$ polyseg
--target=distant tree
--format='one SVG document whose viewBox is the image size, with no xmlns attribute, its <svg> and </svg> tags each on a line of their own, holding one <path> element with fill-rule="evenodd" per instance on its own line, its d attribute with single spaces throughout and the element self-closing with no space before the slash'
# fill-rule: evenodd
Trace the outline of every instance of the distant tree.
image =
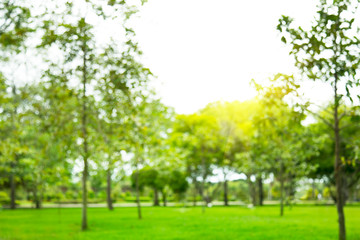
<svg viewBox="0 0 360 240">
<path fill-rule="evenodd" d="M 134 168 L 135 175 L 134 176 L 138 210 L 138 218 L 141 219 L 141 209 L 139 195 L 141 184 L 141 178 L 139 169 L 148 166 L 152 167 L 157 165 L 156 159 L 161 157 L 164 151 L 163 145 L 168 137 L 169 128 L 171 124 L 172 115 L 172 111 L 167 107 L 149 91 L 147 95 L 143 92 L 139 93 L 134 93 L 132 96 L 132 101 L 131 114 L 129 120 L 132 127 L 128 133 L 128 141 L 130 145 L 131 151 L 134 155 L 133 159 L 131 163 Z M 158 188 L 154 188 L 155 193 L 155 197 L 157 197 Z M 154 182 L 152 187 L 156 187 L 156 182 Z"/>
<path fill-rule="evenodd" d="M 205 211 L 205 207 L 210 197 L 205 193 L 206 189 L 206 184 L 208 180 L 208 177 L 212 175 L 212 168 L 213 170 L 217 158 L 219 154 L 218 138 L 219 126 L 217 123 L 216 118 L 208 115 L 195 113 L 190 115 L 178 115 L 176 121 L 174 128 L 174 132 L 181 140 L 180 144 L 186 153 L 186 167 L 188 174 L 192 181 L 192 182 L 197 189 L 203 201 L 203 212 Z M 194 196 L 196 199 L 196 191 Z"/>
<path fill-rule="evenodd" d="M 283 208 L 285 197 L 285 182 L 291 184 L 296 177 L 303 177 L 309 170 L 309 166 L 305 165 L 305 160 L 316 151 L 306 133 L 305 128 L 301 123 L 305 118 L 304 106 L 298 105 L 292 105 L 288 102 L 293 98 L 297 97 L 297 90 L 299 87 L 295 82 L 292 76 L 278 74 L 272 80 L 272 85 L 265 87 L 254 83 L 259 94 L 259 98 L 263 111 L 258 114 L 254 119 L 259 129 L 257 136 L 257 142 L 261 141 L 267 144 L 260 145 L 262 149 L 258 158 L 263 166 L 267 167 L 269 171 L 273 173 L 280 183 L 280 215 L 283 216 Z M 289 189 L 294 188 L 290 184 Z"/>
<path fill-rule="evenodd" d="M 156 169 L 152 168 L 151 168 L 147 166 L 137 171 L 132 174 L 132 180 L 133 186 L 137 187 L 136 186 L 136 181 L 138 181 L 138 183 L 141 189 L 145 186 L 147 186 L 153 189 L 154 193 L 154 200 L 153 205 L 155 206 L 159 206 L 159 196 L 158 198 L 159 193 L 159 189 L 163 183 L 164 182 L 158 181 L 161 179 L 158 179 L 159 173 Z"/>
<path fill-rule="evenodd" d="M 186 174 L 183 173 L 177 170 L 172 170 L 174 171 L 171 171 L 169 179 L 169 186 L 174 193 L 178 195 L 178 199 L 181 199 L 182 195 L 183 194 L 187 191 L 188 187 L 188 183 L 186 179 Z"/>
<path fill-rule="evenodd" d="M 114 156 L 126 147 L 129 131 L 126 130 L 130 127 L 126 118 L 131 113 L 132 96 L 132 91 L 141 89 L 146 91 L 147 85 L 151 72 L 136 60 L 141 54 L 137 44 L 134 40 L 134 33 L 132 29 L 126 27 L 126 34 L 127 40 L 124 45 L 125 47 L 118 45 L 114 42 L 104 49 L 103 53 L 99 55 L 98 62 L 101 67 L 97 74 L 100 79 L 96 86 L 101 98 L 98 102 L 98 127 L 100 135 L 100 149 L 106 154 L 107 162 L 107 200 L 108 208 L 112 211 L 111 188 L 111 177 L 114 164 L 120 158 Z"/>
<path fill-rule="evenodd" d="M 224 205 L 228 206 L 228 175 L 232 172 L 237 172 L 242 164 L 237 157 L 240 153 L 246 151 L 249 140 L 254 130 L 251 123 L 252 116 L 258 107 L 257 101 L 249 101 L 241 102 L 235 101 L 233 102 L 216 102 L 210 104 L 201 110 L 202 113 L 213 117 L 216 119 L 218 126 L 217 140 L 218 152 L 219 153 L 216 157 L 216 166 L 221 169 L 224 179 L 223 185 L 224 191 Z"/>
<path fill-rule="evenodd" d="M 1 140 L 0 151 L 0 163 L 9 179 L 10 191 L 10 209 L 16 209 L 16 196 L 17 184 L 20 183 L 21 179 L 24 175 L 24 170 L 23 172 L 24 164 L 23 160 L 30 149 L 25 145 L 25 132 L 26 126 L 24 120 L 24 112 L 27 107 L 25 88 L 18 88 L 14 85 L 10 86 L 6 84 L 5 79 L 2 75 L 0 75 L 1 107 L 0 124 L 1 132 L 0 136 Z"/>
<path fill-rule="evenodd" d="M 30 27 L 31 12 L 28 6 L 23 1 L 11 0 L 5 0 L 0 2 L 0 63 L 7 62 L 11 53 L 18 53 L 24 50 L 24 42 L 32 30 Z M 5 137 L 8 139 L 2 142 L 2 157 L 11 161 L 10 168 L 10 187 L 11 191 L 10 198 L 11 199 L 10 204 L 11 209 L 16 209 L 15 200 L 16 180 L 20 176 L 16 176 L 16 166 L 18 162 L 20 152 L 23 152 L 25 149 L 20 143 L 19 115 L 17 110 L 22 101 L 18 94 L 18 89 L 14 82 L 10 86 L 7 82 L 7 80 L 3 75 L 3 69 L 0 69 L 0 79 L 1 83 L 2 99 L 0 108 L 4 111 L 2 120 L 6 119 L 7 113 L 11 112 L 10 122 L 12 127 L 10 132 L 3 130 L 3 133 L 12 134 Z M 7 92 L 11 86 L 12 90 L 12 94 Z M 9 154 L 12 156 L 4 157 Z"/>
</svg>

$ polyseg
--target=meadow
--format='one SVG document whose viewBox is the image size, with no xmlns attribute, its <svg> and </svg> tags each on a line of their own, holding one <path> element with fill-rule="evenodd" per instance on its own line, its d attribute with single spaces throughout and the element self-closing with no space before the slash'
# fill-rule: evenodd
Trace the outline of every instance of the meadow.
<svg viewBox="0 0 360 240">
<path fill-rule="evenodd" d="M 113 211 L 103 208 L 90 208 L 88 212 L 89 216 L 89 230 L 84 232 L 80 231 L 81 213 L 81 208 L 34 209 L 0 210 L 0 240 L 45 239 L 105 239 L 109 240 L 114 239 L 206 239 L 286 239 L 298 240 L 309 239 L 314 240 L 337 239 L 338 235 L 336 210 L 335 206 L 295 206 L 291 208 L 285 208 L 285 216 L 279 217 L 279 206 L 268 206 L 252 208 L 233 206 L 231 207 L 217 207 L 207 208 L 203 214 L 201 207 L 143 207 L 143 220 L 138 220 L 136 208 L 129 207 L 117 208 Z M 355 240 L 360 239 L 360 206 L 349 206 L 345 208 L 348 239 Z"/>
</svg>

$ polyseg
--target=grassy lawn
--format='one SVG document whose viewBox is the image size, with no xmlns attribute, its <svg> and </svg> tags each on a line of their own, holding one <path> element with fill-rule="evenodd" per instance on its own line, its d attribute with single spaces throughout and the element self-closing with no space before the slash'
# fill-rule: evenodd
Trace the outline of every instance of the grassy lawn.
<svg viewBox="0 0 360 240">
<path fill-rule="evenodd" d="M 259 239 L 263 240 L 276 239 L 296 240 L 337 239 L 337 223 L 336 210 L 334 206 L 297 206 L 290 209 L 285 207 L 285 217 L 279 217 L 279 206 L 267 206 L 250 209 L 242 207 L 219 207 L 207 208 L 205 214 L 201 213 L 201 208 L 165 208 L 161 207 L 157 208 L 149 207 L 143 209 L 143 220 L 138 220 L 136 208 L 118 208 L 111 212 L 104 208 L 97 208 L 89 209 L 89 230 L 85 232 L 80 232 L 81 209 L 46 209 L 38 210 L 32 209 L 0 210 L 0 240 L 25 239 L 94 239 L 98 240 L 125 239 L 235 239 Z M 360 240 L 360 206 L 346 207 L 346 219 L 348 239 Z"/>
</svg>

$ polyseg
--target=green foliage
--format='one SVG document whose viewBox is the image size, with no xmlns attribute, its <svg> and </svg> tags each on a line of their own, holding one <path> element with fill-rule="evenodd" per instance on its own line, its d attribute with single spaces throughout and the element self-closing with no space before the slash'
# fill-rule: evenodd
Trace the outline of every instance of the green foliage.
<svg viewBox="0 0 360 240">
<path fill-rule="evenodd" d="M 300 27 L 294 27 L 293 20 L 287 16 L 280 17 L 277 29 L 281 32 L 283 41 L 292 47 L 291 54 L 295 57 L 296 65 L 310 78 L 314 80 L 321 80 L 330 82 L 334 87 L 337 82 L 344 81 L 347 96 L 351 98 L 350 89 L 359 85 L 359 80 L 356 74 L 360 66 L 360 62 L 358 58 L 360 51 L 360 41 L 357 35 L 359 30 L 356 31 L 353 26 L 355 19 L 355 13 L 357 9 L 357 5 L 359 1 L 352 1 L 346 0 L 329 2 L 325 0 L 321 0 L 318 6 L 318 11 L 315 19 L 310 29 L 305 30 Z M 342 96 L 339 96 L 338 102 Z"/>
<path fill-rule="evenodd" d="M 0 205 L 10 204 L 8 203 L 10 203 L 10 199 L 7 193 L 3 191 L 0 191 Z"/>
<path fill-rule="evenodd" d="M 1 50 L 13 50 L 17 52 L 20 52 L 23 43 L 28 36 L 30 32 L 33 32 L 33 30 L 30 26 L 32 16 L 30 7 L 24 1 L 12 0 L 4 0 L 0 2 L 0 44 Z"/>
<path fill-rule="evenodd" d="M 188 183 L 186 179 L 186 175 L 177 170 L 173 170 L 169 178 L 169 185 L 173 192 L 180 195 L 180 194 L 185 193 L 188 188 Z"/>
</svg>

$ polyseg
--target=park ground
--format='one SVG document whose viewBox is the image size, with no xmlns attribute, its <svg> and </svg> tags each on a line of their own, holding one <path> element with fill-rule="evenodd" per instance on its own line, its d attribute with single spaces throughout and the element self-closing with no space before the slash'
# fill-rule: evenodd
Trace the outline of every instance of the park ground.
<svg viewBox="0 0 360 240">
<path fill-rule="evenodd" d="M 143 207 L 143 220 L 137 220 L 137 209 L 132 207 L 117 208 L 113 211 L 103 208 L 92 208 L 88 209 L 89 230 L 81 233 L 80 229 L 81 209 L 77 208 L 26 209 L 8 210 L 0 210 L 0 240 L 61 239 L 104 239 L 108 240 L 115 239 L 208 239 L 281 239 L 302 240 L 306 239 L 313 240 L 337 239 L 337 216 L 335 206 L 301 206 L 285 207 L 285 216 L 279 217 L 279 206 L 269 206 L 250 208 L 242 206 L 233 206 L 229 207 L 215 207 L 207 208 L 203 214 L 201 207 Z M 345 208 L 348 240 L 360 240 L 360 206 L 349 206 Z"/>
</svg>

